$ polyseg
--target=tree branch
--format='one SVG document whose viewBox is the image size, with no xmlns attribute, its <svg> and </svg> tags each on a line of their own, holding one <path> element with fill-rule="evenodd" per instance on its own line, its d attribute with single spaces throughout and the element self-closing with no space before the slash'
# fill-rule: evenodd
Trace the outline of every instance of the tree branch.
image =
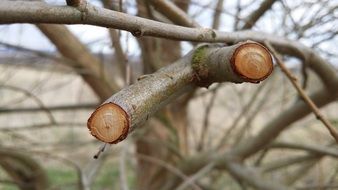
<svg viewBox="0 0 338 190">
<path fill-rule="evenodd" d="M 247 18 L 245 23 L 241 29 L 244 30 L 252 28 L 255 23 L 270 9 L 271 9 L 272 5 L 277 1 L 275 0 L 266 0 L 262 2 L 258 9 L 251 13 Z"/>
<path fill-rule="evenodd" d="M 36 107 L 32 107 L 6 108 L 1 108 L 0 106 L 0 114 L 18 113 L 27 112 L 31 112 L 29 113 L 35 112 L 39 112 L 48 110 L 49 111 L 71 111 L 85 109 L 93 109 L 99 105 L 100 104 L 92 103 L 85 103 L 83 104 L 65 105 L 52 106 Z"/>
<path fill-rule="evenodd" d="M 268 172 L 270 172 L 297 164 L 307 161 L 310 161 L 317 160 L 323 157 L 322 155 L 318 154 L 308 154 L 306 155 L 298 156 L 285 159 L 279 159 L 276 161 L 264 164 L 261 168 L 261 170 L 263 173 Z"/>
<path fill-rule="evenodd" d="M 118 63 L 117 63 L 119 71 L 123 79 L 127 78 L 126 77 L 127 72 L 127 68 L 130 67 L 128 61 L 128 59 L 123 50 L 120 40 L 120 34 L 118 30 L 111 28 L 109 28 L 109 33 L 112 44 L 115 50 L 115 53 Z M 103 4 L 105 8 L 113 10 L 118 10 L 118 9 L 122 10 L 122 7 L 119 7 L 119 8 L 115 6 L 114 5 L 111 0 L 103 0 Z M 127 80 L 126 82 L 125 80 L 126 84 L 128 84 Z"/>
<path fill-rule="evenodd" d="M 255 136 L 236 146 L 233 150 L 234 154 L 243 159 L 248 157 L 262 149 L 266 147 L 270 143 L 285 129 L 295 122 L 312 112 L 311 111 L 306 103 L 305 104 L 302 100 L 298 100 L 294 105 L 290 106 L 287 110 L 283 112 L 264 126 L 262 130 Z M 324 88 L 319 90 L 309 97 L 315 102 L 318 107 L 322 107 L 337 99 L 337 95 L 331 93 Z M 336 86 L 338 87 L 338 83 Z"/>
<path fill-rule="evenodd" d="M 201 26 L 192 19 L 181 9 L 173 3 L 167 0 L 150 0 L 154 8 L 163 14 L 172 21 L 176 24 L 183 26 L 191 27 L 192 28 L 197 28 Z"/>
<path fill-rule="evenodd" d="M 219 28 L 220 24 L 221 16 L 221 11 L 219 11 L 223 9 L 224 0 L 218 0 L 216 5 L 214 13 L 213 18 L 212 28 L 217 30 Z"/>
<path fill-rule="evenodd" d="M 87 82 L 102 101 L 108 97 L 113 92 L 121 88 L 119 86 L 113 79 L 108 81 L 104 72 L 102 63 L 94 56 L 90 52 L 65 26 L 60 25 L 56 25 L 38 24 L 37 26 L 49 39 L 57 48 L 62 55 L 68 59 L 73 60 L 78 65 L 69 65 L 76 68 L 77 67 L 86 69 L 90 73 L 81 73 L 83 79 Z"/>
<path fill-rule="evenodd" d="M 52 113 L 51 112 L 44 104 L 39 98 L 29 91 L 22 88 L 21 88 L 14 86 L 2 84 L 1 86 L 0 84 L 0 89 L 3 88 L 11 90 L 20 92 L 24 94 L 25 94 L 25 96 L 32 98 L 38 105 L 42 112 L 43 110 L 47 115 L 47 116 L 51 123 L 56 123 L 56 121 Z"/>
<path fill-rule="evenodd" d="M 145 36 L 151 36 L 179 40 L 202 42 L 222 42 L 233 43 L 250 39 L 257 42 L 263 43 L 268 40 L 279 52 L 300 58 L 307 61 L 310 67 L 314 70 L 329 89 L 333 87 L 338 79 L 333 69 L 319 56 L 311 49 L 298 42 L 260 32 L 246 31 L 227 33 L 204 28 L 190 28 L 169 24 L 159 22 L 134 16 L 93 6 L 88 4 L 85 10 L 85 16 L 83 16 L 84 13 L 73 7 L 55 6 L 40 2 L 10 1 L 5 0 L 0 8 L 0 23 L 4 24 L 21 23 L 47 23 L 70 24 L 87 24 L 105 27 L 117 28 L 122 30 L 126 30 L 133 33 L 136 37 Z"/>
<path fill-rule="evenodd" d="M 189 176 L 185 175 L 185 173 L 184 173 L 174 166 L 173 166 L 167 162 L 164 161 L 157 158 L 142 154 L 138 154 L 140 153 L 136 154 L 137 157 L 146 161 L 151 162 L 158 165 L 163 167 L 164 168 L 169 171 L 177 177 L 178 177 L 183 180 L 187 182 L 194 190 L 203 190 L 199 186 L 194 183 L 194 181 L 190 180 Z"/>
<path fill-rule="evenodd" d="M 289 188 L 281 184 L 264 179 L 262 177 L 258 172 L 244 166 L 243 165 L 232 160 L 228 160 L 226 163 L 226 166 L 228 170 L 231 174 L 232 175 L 239 179 L 244 181 L 257 189 L 262 190 L 285 190 L 289 189 Z"/>
<path fill-rule="evenodd" d="M 37 130 L 54 127 L 59 127 L 57 128 L 64 127 L 81 127 L 85 126 L 85 123 L 81 123 L 63 122 L 60 122 L 56 123 L 51 123 L 37 124 L 21 126 L 5 127 L 0 126 L 0 131 L 3 132 L 9 132 L 16 131 L 16 132 L 24 130 L 33 130 L 37 129 Z"/>
<path fill-rule="evenodd" d="M 124 139 L 128 133 L 135 129 L 139 125 L 148 119 L 149 116 L 181 94 L 190 89 L 196 85 L 206 87 L 215 82 L 258 82 L 265 79 L 272 72 L 272 61 L 269 52 L 262 46 L 254 42 L 247 42 L 225 47 L 218 45 L 203 44 L 179 60 L 153 74 L 141 77 L 137 83 L 122 90 L 111 97 L 92 114 L 88 121 L 88 127 L 93 135 L 100 140 L 109 143 L 116 143 Z"/>
<path fill-rule="evenodd" d="M 334 127 L 333 126 L 321 113 L 319 109 L 316 105 L 308 96 L 302 88 L 297 82 L 295 77 L 292 74 L 287 68 L 284 64 L 279 55 L 271 45 L 267 41 L 266 44 L 269 49 L 270 49 L 276 59 L 277 64 L 278 64 L 282 71 L 287 77 L 295 88 L 304 101 L 306 102 L 312 111 L 315 115 L 317 119 L 321 121 L 328 130 L 333 138 L 335 139 L 338 144 L 338 134 Z"/>
<path fill-rule="evenodd" d="M 335 148 L 331 148 L 323 146 L 317 145 L 311 145 L 299 144 L 295 144 L 282 142 L 278 142 L 270 145 L 269 144 L 269 148 L 284 148 L 291 149 L 308 151 L 308 152 L 317 154 L 330 156 L 336 158 L 338 158 L 338 151 L 335 150 Z"/>
<path fill-rule="evenodd" d="M 0 146 L 0 165 L 8 174 L 12 178 L 15 183 L 19 185 L 20 189 L 48 189 L 49 183 L 46 171 L 33 159 L 26 154 L 23 154 L 17 151 L 1 147 Z"/>
</svg>

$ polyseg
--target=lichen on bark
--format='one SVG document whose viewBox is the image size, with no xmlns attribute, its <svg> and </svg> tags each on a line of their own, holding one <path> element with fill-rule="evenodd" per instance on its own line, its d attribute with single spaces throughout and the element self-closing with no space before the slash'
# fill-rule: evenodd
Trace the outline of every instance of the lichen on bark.
<svg viewBox="0 0 338 190">
<path fill-rule="evenodd" d="M 198 47 L 197 47 L 193 53 L 191 64 L 191 66 L 195 72 L 196 76 L 196 81 L 199 86 L 210 86 L 205 84 L 200 84 L 203 80 L 207 78 L 209 74 L 208 72 L 208 68 L 206 60 L 207 56 L 207 48 L 210 46 L 207 44 L 203 44 Z"/>
</svg>

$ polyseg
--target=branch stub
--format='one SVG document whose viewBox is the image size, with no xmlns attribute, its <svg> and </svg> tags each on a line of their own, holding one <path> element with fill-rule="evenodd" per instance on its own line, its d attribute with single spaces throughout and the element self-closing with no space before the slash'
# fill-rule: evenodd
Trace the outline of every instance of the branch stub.
<svg viewBox="0 0 338 190">
<path fill-rule="evenodd" d="M 258 43 L 254 42 L 247 42 L 237 47 L 232 57 L 231 62 L 234 71 L 248 82 L 258 82 L 263 80 L 269 76 L 273 70 L 272 57 L 267 48 L 266 48 Z"/>
<path fill-rule="evenodd" d="M 127 113 L 118 105 L 113 103 L 105 103 L 95 110 L 92 114 L 88 121 L 87 126 L 93 136 L 99 140 L 111 144 L 115 144 L 125 139 L 128 134 L 129 126 L 129 121 Z"/>
</svg>

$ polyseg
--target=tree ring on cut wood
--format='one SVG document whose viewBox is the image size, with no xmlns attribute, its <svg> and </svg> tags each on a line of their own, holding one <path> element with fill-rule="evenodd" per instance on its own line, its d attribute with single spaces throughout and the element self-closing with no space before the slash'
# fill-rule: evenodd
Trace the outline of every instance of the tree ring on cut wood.
<svg viewBox="0 0 338 190">
<path fill-rule="evenodd" d="M 263 80 L 269 76 L 273 70 L 272 57 L 267 48 L 260 44 L 255 42 L 246 42 L 237 47 L 233 55 L 231 61 L 232 66 L 234 71 L 239 75 L 246 81 L 251 82 L 258 82 Z"/>
<path fill-rule="evenodd" d="M 91 116 L 88 120 L 87 126 L 93 136 L 99 140 L 111 144 L 115 144 L 125 139 L 128 134 L 129 127 L 129 123 L 128 114 L 118 105 L 114 103 L 105 103 L 98 108 L 93 112 Z"/>
</svg>

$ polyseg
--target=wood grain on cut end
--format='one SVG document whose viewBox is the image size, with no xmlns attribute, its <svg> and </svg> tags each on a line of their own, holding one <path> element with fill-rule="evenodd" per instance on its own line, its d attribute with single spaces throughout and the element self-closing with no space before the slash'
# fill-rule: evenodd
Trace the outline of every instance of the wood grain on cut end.
<svg viewBox="0 0 338 190">
<path fill-rule="evenodd" d="M 269 76 L 273 70 L 272 57 L 267 48 L 257 43 L 253 42 L 246 42 L 237 47 L 232 57 L 231 62 L 234 71 L 244 79 L 249 82 L 258 82 L 263 80 Z"/>
<path fill-rule="evenodd" d="M 128 116 L 126 112 L 119 106 L 113 103 L 107 103 L 102 105 L 93 112 L 91 116 L 88 120 L 87 126 L 93 136 L 99 140 L 107 143 L 114 144 L 119 142 L 127 136 L 129 128 Z"/>
</svg>

